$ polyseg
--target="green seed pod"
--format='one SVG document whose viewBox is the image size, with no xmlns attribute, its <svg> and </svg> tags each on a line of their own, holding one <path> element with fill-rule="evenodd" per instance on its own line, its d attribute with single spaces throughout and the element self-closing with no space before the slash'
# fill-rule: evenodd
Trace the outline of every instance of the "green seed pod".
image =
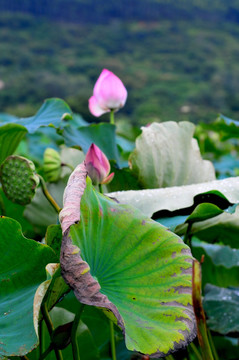
<svg viewBox="0 0 239 360">
<path fill-rule="evenodd" d="M 46 180 L 50 182 L 55 182 L 60 178 L 61 172 L 61 159 L 59 153 L 55 150 L 51 148 L 47 148 L 44 153 L 44 161 L 43 168 Z"/>
<path fill-rule="evenodd" d="M 0 182 L 1 180 L 3 190 L 8 199 L 15 203 L 23 205 L 29 204 L 35 194 L 36 189 L 39 183 L 39 178 L 35 171 L 35 166 L 32 161 L 20 156 L 16 156 L 12 155 L 5 159 L 0 168 Z"/>
</svg>

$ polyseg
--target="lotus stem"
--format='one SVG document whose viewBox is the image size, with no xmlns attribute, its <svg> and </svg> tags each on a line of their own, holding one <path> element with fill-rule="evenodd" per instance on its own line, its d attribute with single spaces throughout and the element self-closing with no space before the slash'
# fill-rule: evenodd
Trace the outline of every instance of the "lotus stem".
<svg viewBox="0 0 239 360">
<path fill-rule="evenodd" d="M 216 350 L 212 337 L 210 330 L 208 328 L 207 332 L 210 345 L 213 355 L 215 360 L 219 360 L 219 357 Z"/>
<path fill-rule="evenodd" d="M 61 209 L 57 203 L 51 195 L 48 190 L 45 182 L 43 178 L 41 177 L 43 176 L 38 175 L 39 177 L 41 186 L 43 193 L 49 202 L 58 214 L 61 210 Z"/>
<path fill-rule="evenodd" d="M 114 125 L 115 124 L 114 115 L 114 110 L 110 110 L 110 124 Z"/>
<path fill-rule="evenodd" d="M 49 334 L 52 335 L 54 329 L 53 324 L 50 317 L 47 307 L 46 303 L 43 303 L 41 307 L 43 317 L 45 321 Z"/>
<path fill-rule="evenodd" d="M 54 327 L 49 314 L 47 307 L 46 302 L 44 302 L 41 307 L 42 314 L 48 330 L 50 337 L 52 336 L 54 329 Z M 56 358 L 58 360 L 63 360 L 62 354 L 60 350 L 55 348 L 50 344 L 49 348 L 42 354 L 42 359 L 43 359 L 47 356 L 50 351 L 54 349 Z M 48 351 L 49 351 L 47 354 L 45 353 Z"/>
<path fill-rule="evenodd" d="M 114 334 L 114 324 L 112 320 L 109 320 L 110 326 L 110 334 L 111 350 L 112 360 L 117 360 L 116 355 L 115 337 Z"/>
<path fill-rule="evenodd" d="M 196 319 L 197 323 L 198 341 L 201 348 L 202 356 L 203 360 L 214 360 L 207 333 L 206 317 L 203 308 L 202 304 L 201 291 L 201 265 L 197 260 L 193 260 L 193 267 L 192 288 L 193 288 L 192 292 L 193 306 Z"/>
<path fill-rule="evenodd" d="M 187 229 L 185 234 L 184 239 L 185 244 L 189 246 L 191 249 L 191 237 L 190 233 L 192 228 L 192 223 L 190 223 L 192 222 L 188 223 Z"/>
<path fill-rule="evenodd" d="M 43 320 L 41 320 L 39 324 L 39 358 L 40 356 L 40 359 L 43 354 L 45 346 L 44 332 L 43 325 Z"/>
<path fill-rule="evenodd" d="M 103 193 L 102 184 L 97 185 L 99 186 L 99 191 L 102 195 Z"/>
<path fill-rule="evenodd" d="M 6 215 L 5 206 L 2 196 L 0 194 L 0 213 L 1 211 L 0 215 L 5 216 Z"/>
<path fill-rule="evenodd" d="M 39 360 L 42 360 L 46 358 L 49 353 L 53 350 L 53 345 L 52 347 L 51 343 L 44 353 L 40 355 Z"/>
<path fill-rule="evenodd" d="M 77 340 L 77 330 L 80 320 L 85 305 L 84 304 L 80 304 L 80 306 L 75 316 L 71 332 L 71 341 L 73 357 L 73 360 L 80 360 L 79 348 Z"/>
<path fill-rule="evenodd" d="M 190 346 L 197 360 L 202 360 L 202 355 L 201 357 L 200 353 L 194 343 L 193 342 L 188 346 Z"/>
</svg>

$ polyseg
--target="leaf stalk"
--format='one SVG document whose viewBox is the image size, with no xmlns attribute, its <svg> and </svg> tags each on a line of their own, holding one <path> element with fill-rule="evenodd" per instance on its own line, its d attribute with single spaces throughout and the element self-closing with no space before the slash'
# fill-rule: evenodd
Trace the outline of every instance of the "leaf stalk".
<svg viewBox="0 0 239 360">
<path fill-rule="evenodd" d="M 75 316 L 71 332 L 71 341 L 73 357 L 73 360 L 80 360 L 79 348 L 77 340 L 77 330 L 80 320 L 85 305 L 84 304 L 80 304 L 80 306 Z"/>
<path fill-rule="evenodd" d="M 115 124 L 114 115 L 114 110 L 110 110 L 110 124 L 114 125 Z"/>
<path fill-rule="evenodd" d="M 114 332 L 114 324 L 112 320 L 109 320 L 110 328 L 110 334 L 111 350 L 112 360 L 117 360 L 116 355 L 115 337 Z"/>
<path fill-rule="evenodd" d="M 192 285 L 193 289 L 192 292 L 192 296 L 194 311 L 197 323 L 198 340 L 201 348 L 202 356 L 203 360 L 214 360 L 207 333 L 206 317 L 204 311 L 202 304 L 201 291 L 201 265 L 197 260 L 193 260 L 193 278 Z"/>
<path fill-rule="evenodd" d="M 51 195 L 48 190 L 45 182 L 43 178 L 38 174 L 40 181 L 40 183 L 43 193 L 56 212 L 59 214 L 59 213 L 61 210 L 60 206 L 57 203 Z"/>
</svg>

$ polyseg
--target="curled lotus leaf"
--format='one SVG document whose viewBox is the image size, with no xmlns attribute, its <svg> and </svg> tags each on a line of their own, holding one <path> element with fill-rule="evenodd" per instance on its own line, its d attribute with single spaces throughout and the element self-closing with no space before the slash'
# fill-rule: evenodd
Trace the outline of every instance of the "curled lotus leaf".
<svg viewBox="0 0 239 360">
<path fill-rule="evenodd" d="M 162 357 L 186 346 L 196 336 L 195 321 L 191 301 L 192 256 L 189 249 L 178 236 L 170 232 L 163 226 L 146 217 L 134 207 L 117 203 L 111 199 L 97 192 L 93 187 L 86 171 L 84 163 L 81 163 L 70 176 L 64 195 L 64 205 L 60 216 L 63 235 L 61 254 L 61 262 L 62 274 L 65 280 L 74 291 L 76 297 L 82 303 L 103 308 L 113 313 L 124 334 L 127 348 L 155 357 Z"/>
<path fill-rule="evenodd" d="M 171 121 L 161 123 L 153 123 L 146 127 L 142 127 L 142 133 L 136 138 L 136 147 L 129 157 L 130 166 L 133 172 L 137 177 L 139 182 L 143 188 L 161 188 L 193 184 L 215 180 L 215 171 L 213 165 L 210 161 L 202 159 L 197 141 L 193 137 L 195 127 L 191 122 L 183 121 L 178 123 Z"/>
<path fill-rule="evenodd" d="M 137 208 L 147 216 L 151 216 L 155 213 L 163 210 L 174 211 L 190 207 L 193 205 L 195 196 L 208 192 L 217 191 L 221 193 L 232 203 L 239 203 L 239 177 L 232 177 L 221 180 L 217 180 L 196 184 L 181 186 L 175 186 L 166 188 L 156 189 L 135 190 L 111 192 L 107 195 L 118 200 L 119 202 L 131 205 Z"/>
</svg>

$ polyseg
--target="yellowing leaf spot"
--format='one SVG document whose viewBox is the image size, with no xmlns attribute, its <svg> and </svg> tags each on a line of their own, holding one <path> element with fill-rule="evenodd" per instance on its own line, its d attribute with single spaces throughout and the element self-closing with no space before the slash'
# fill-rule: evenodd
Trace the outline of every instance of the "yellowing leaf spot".
<svg viewBox="0 0 239 360">
<path fill-rule="evenodd" d="M 83 275 L 88 272 L 89 272 L 90 268 L 88 267 L 84 269 L 81 273 L 81 275 Z"/>
<path fill-rule="evenodd" d="M 80 249 L 76 247 L 71 254 L 74 255 L 74 254 L 78 254 L 80 251 Z"/>
</svg>

